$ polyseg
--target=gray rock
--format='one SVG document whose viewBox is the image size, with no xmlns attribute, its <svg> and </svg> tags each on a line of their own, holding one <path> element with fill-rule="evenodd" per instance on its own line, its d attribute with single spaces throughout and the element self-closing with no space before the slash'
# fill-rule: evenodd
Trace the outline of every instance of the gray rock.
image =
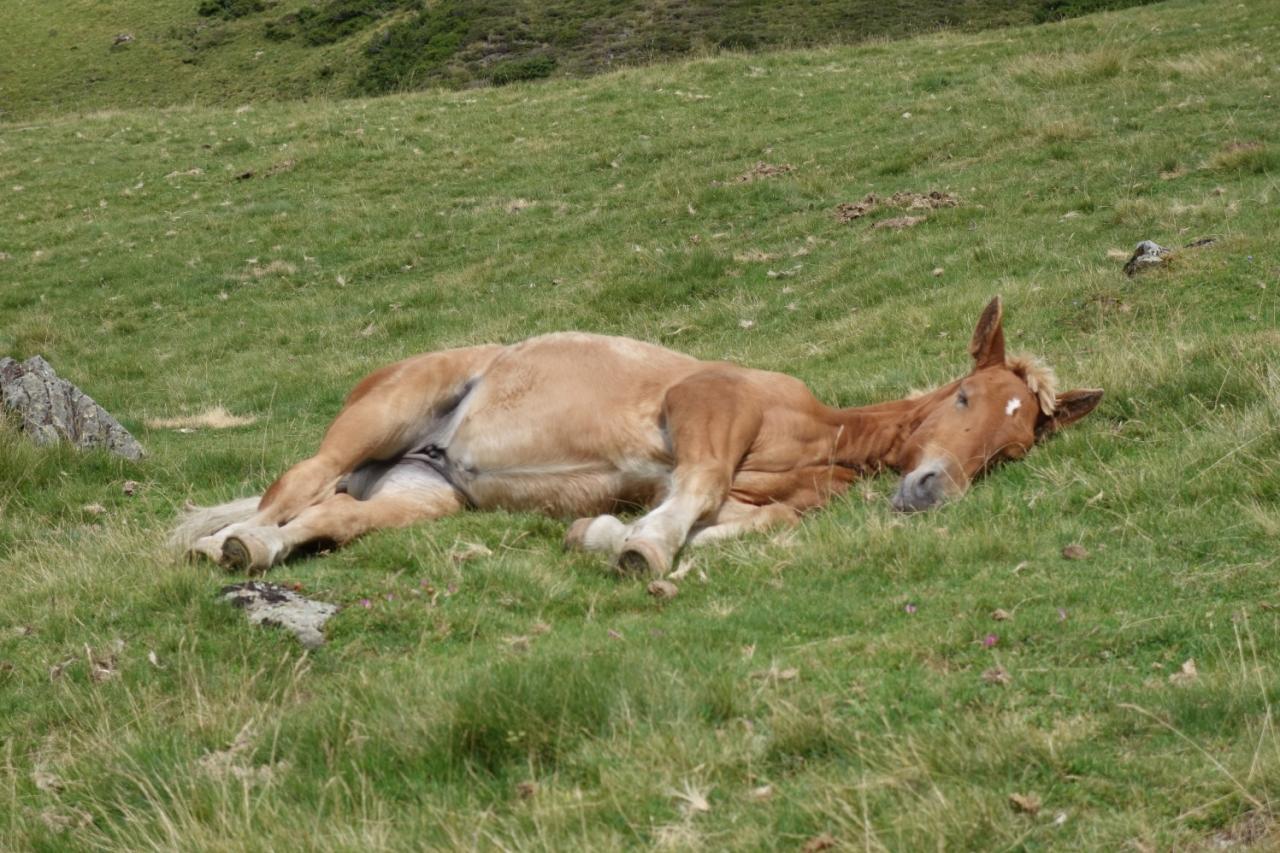
<svg viewBox="0 0 1280 853">
<path fill-rule="evenodd" d="M 1170 250 L 1161 246 L 1153 241 L 1145 240 L 1137 244 L 1133 254 L 1123 267 L 1126 275 L 1132 277 L 1146 270 L 1163 263 L 1166 257 L 1170 254 Z"/>
<path fill-rule="evenodd" d="M 80 448 L 100 448 L 135 461 L 145 455 L 145 451 L 127 430 L 107 412 L 71 383 L 57 376 L 52 367 L 41 356 L 33 356 L 22 363 L 10 358 L 0 359 L 0 406 L 18 417 L 20 429 L 36 444 L 46 446 L 65 440 Z"/>
<path fill-rule="evenodd" d="M 247 617 L 252 624 L 282 627 L 292 632 L 306 649 L 314 649 L 324 644 L 323 626 L 340 608 L 336 605 L 309 599 L 278 585 L 256 581 L 224 587 L 220 592 L 221 597 L 234 606 L 244 608 Z"/>
</svg>

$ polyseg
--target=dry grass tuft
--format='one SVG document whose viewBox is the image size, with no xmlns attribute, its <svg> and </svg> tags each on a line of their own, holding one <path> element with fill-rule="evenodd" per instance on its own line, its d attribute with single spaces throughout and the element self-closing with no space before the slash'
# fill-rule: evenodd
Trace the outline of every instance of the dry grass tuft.
<svg viewBox="0 0 1280 853">
<path fill-rule="evenodd" d="M 252 425 L 258 420 L 254 415 L 233 415 L 225 407 L 218 405 L 196 414 L 162 418 L 152 418 L 144 420 L 144 425 L 150 429 L 194 430 L 199 429 L 225 429 Z"/>
<path fill-rule="evenodd" d="M 1249 56 L 1238 50 L 1221 48 L 1186 54 L 1160 62 L 1158 68 L 1186 78 L 1211 79 L 1241 73 L 1260 60 L 1259 57 Z"/>
<path fill-rule="evenodd" d="M 1010 75 L 1023 84 L 1038 87 L 1054 87 L 1098 82 L 1114 78 L 1126 73 L 1132 65 L 1132 59 L 1128 52 L 1117 47 L 1107 46 L 1085 52 L 1064 52 L 1046 55 L 1025 55 L 1013 61 L 1009 66 Z"/>
</svg>

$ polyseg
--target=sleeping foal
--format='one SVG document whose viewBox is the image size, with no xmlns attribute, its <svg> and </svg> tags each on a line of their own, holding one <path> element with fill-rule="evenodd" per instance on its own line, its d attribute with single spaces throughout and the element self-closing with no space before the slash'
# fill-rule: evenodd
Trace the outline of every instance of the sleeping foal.
<svg viewBox="0 0 1280 853">
<path fill-rule="evenodd" d="M 409 525 L 467 509 L 535 510 L 575 520 L 568 529 L 565 545 L 605 553 L 625 572 L 667 573 L 681 548 L 797 521 L 805 511 L 822 506 L 859 476 L 888 468 L 905 472 L 892 503 L 900 511 L 922 510 L 963 492 L 976 474 L 999 461 L 1020 458 L 1040 439 L 1093 411 L 1103 395 L 1099 389 L 1057 393 L 1052 373 L 1033 359 L 1006 357 L 998 296 L 984 309 L 969 347 L 975 363 L 970 374 L 922 396 L 843 410 L 822 405 L 800 381 L 787 375 L 697 359 L 636 340 L 579 333 L 549 334 L 509 346 L 485 345 L 424 354 L 380 369 L 355 386 L 314 455 L 292 467 L 259 497 L 191 512 L 174 535 L 179 546 L 234 571 L 263 572 L 306 544 L 324 540 L 342 544 L 373 529 Z M 611 514 L 629 506 L 647 510 L 630 524 Z"/>
</svg>

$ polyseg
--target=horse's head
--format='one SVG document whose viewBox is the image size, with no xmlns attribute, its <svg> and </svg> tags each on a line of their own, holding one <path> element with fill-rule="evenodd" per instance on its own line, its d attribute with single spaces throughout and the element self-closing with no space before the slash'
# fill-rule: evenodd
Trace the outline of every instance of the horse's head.
<svg viewBox="0 0 1280 853">
<path fill-rule="evenodd" d="M 903 443 L 898 467 L 906 473 L 891 502 L 896 509 L 906 511 L 927 509 L 946 499 L 964 493 L 972 479 L 988 468 L 1004 460 L 1022 458 L 1037 441 L 1089 414 L 1104 396 L 1101 390 L 1088 389 L 1057 393 L 1053 373 L 1034 358 L 1006 357 L 1002 324 L 1002 306 L 999 296 L 990 301 L 979 320 L 969 348 L 975 363 L 971 374 L 920 399 L 922 417 Z"/>
</svg>

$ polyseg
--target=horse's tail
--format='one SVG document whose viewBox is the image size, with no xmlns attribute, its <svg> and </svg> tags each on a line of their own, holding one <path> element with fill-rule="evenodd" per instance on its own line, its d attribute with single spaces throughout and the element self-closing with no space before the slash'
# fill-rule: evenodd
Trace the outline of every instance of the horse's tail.
<svg viewBox="0 0 1280 853">
<path fill-rule="evenodd" d="M 212 534 L 232 524 L 245 521 L 255 515 L 260 501 L 260 495 L 241 499 L 210 507 L 191 507 L 185 511 L 170 535 L 169 545 L 179 552 L 188 552 L 198 538 Z"/>
</svg>

